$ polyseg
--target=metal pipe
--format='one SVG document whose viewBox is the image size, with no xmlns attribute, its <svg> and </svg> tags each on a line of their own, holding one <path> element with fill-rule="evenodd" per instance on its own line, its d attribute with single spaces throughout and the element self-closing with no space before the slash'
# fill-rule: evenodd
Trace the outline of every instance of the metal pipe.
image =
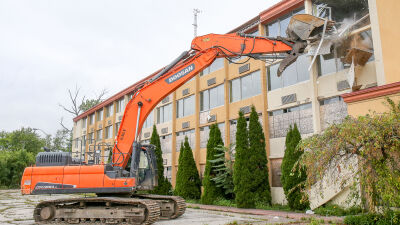
<svg viewBox="0 0 400 225">
<path fill-rule="evenodd" d="M 143 103 L 142 102 L 138 102 L 138 112 L 136 125 L 135 136 L 135 140 L 139 139 L 138 138 L 138 132 L 139 122 L 141 110 L 141 108 L 143 105 Z"/>
<path fill-rule="evenodd" d="M 329 20 L 325 19 L 323 30 L 323 31 L 322 35 L 321 40 L 317 49 L 315 53 L 311 63 L 308 69 L 308 71 L 311 71 L 312 66 L 315 61 L 316 58 L 318 54 L 324 40 L 325 36 L 326 29 L 327 23 L 327 21 Z"/>
<path fill-rule="evenodd" d="M 167 72 L 173 67 L 180 61 L 185 57 L 187 56 L 189 52 L 187 51 L 185 51 L 173 61 L 167 66 L 163 69 L 156 75 L 150 79 L 149 80 L 150 84 L 151 83 L 156 80 Z"/>
</svg>

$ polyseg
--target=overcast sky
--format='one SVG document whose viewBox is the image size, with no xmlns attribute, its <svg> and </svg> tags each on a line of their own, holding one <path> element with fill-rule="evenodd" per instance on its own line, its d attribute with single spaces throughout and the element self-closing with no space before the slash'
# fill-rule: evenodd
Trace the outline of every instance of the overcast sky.
<svg viewBox="0 0 400 225">
<path fill-rule="evenodd" d="M 62 116 L 66 124 L 72 127 L 72 116 L 61 109 L 58 104 L 69 105 L 67 90 L 77 86 L 81 88 L 81 94 L 93 99 L 102 88 L 108 89 L 107 98 L 169 63 L 183 51 L 189 49 L 193 34 L 193 9 L 198 8 L 202 11 L 198 18 L 198 35 L 213 33 L 226 33 L 254 17 L 262 11 L 275 4 L 279 0 L 252 0 L 247 2 L 242 0 L 147 0 L 143 1 L 127 0 L 24 0 L 0 0 L 0 130 L 12 131 L 24 127 L 38 128 L 52 135 L 60 128 L 59 121 Z"/>
</svg>

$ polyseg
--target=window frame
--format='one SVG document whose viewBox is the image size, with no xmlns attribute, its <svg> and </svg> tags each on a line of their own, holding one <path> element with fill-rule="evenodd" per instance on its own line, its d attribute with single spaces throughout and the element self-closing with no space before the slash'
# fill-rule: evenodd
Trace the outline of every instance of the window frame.
<svg viewBox="0 0 400 225">
<path fill-rule="evenodd" d="M 112 133 L 113 128 L 112 130 L 112 125 L 105 127 L 105 139 L 113 138 L 112 137 L 112 135 L 113 131 Z"/>
<path fill-rule="evenodd" d="M 200 92 L 200 112 L 204 112 L 224 105 L 225 103 L 225 86 L 223 82 L 222 84 L 220 84 L 211 88 L 204 90 Z M 212 90 L 214 91 L 215 89 L 217 97 L 212 99 L 217 99 L 217 105 L 216 105 L 212 107 L 211 104 L 212 100 L 211 96 L 211 92 Z M 222 89 L 222 103 L 221 105 L 219 101 L 221 100 L 219 94 L 219 89 Z M 208 104 L 208 107 L 204 108 L 205 106 L 205 104 Z M 202 100 L 207 99 L 206 103 L 204 101 Z M 205 99 L 204 95 L 207 95 Z"/>
<path fill-rule="evenodd" d="M 186 114 L 185 105 L 186 105 L 185 102 L 191 100 L 191 101 L 195 101 L 195 95 L 193 94 L 184 98 L 182 98 L 176 101 L 176 118 L 181 118 L 193 115 L 195 114 L 195 111 L 194 104 L 192 104 L 193 109 L 190 111 L 193 111 L 189 114 Z M 182 110 L 181 114 L 183 115 L 180 115 L 180 109 L 179 111 L 180 105 L 182 105 Z M 194 99 L 189 99 L 192 98 Z"/>
<path fill-rule="evenodd" d="M 233 79 L 229 81 L 229 95 L 230 93 L 229 99 L 229 103 L 232 103 L 240 101 L 254 97 L 259 95 L 262 94 L 261 77 L 261 72 L 259 69 L 248 73 L 243 76 Z M 250 92 L 254 92 L 249 95 L 244 97 L 243 94 L 243 79 L 247 79 L 250 78 L 251 80 L 252 87 L 249 87 Z M 239 89 L 238 94 L 239 92 L 239 98 L 236 100 L 233 99 L 233 90 L 234 90 L 233 86 L 233 82 L 237 82 L 235 81 L 239 81 Z M 257 76 L 258 82 L 255 82 L 253 76 Z M 257 89 L 253 89 L 254 85 L 259 85 Z M 256 91 L 253 90 L 258 90 L 256 94 Z"/>
<path fill-rule="evenodd" d="M 113 115 L 113 104 L 109 104 L 111 105 L 106 106 L 106 118 L 107 118 Z"/>
<path fill-rule="evenodd" d="M 97 115 L 97 119 L 96 120 L 97 122 L 103 120 L 103 109 L 96 111 Z"/>
<path fill-rule="evenodd" d="M 169 104 L 166 104 L 157 108 L 157 124 L 160 124 L 168 122 L 172 120 L 172 103 L 167 103 Z M 166 108 L 169 108 L 170 112 L 170 117 L 166 119 L 168 119 L 167 121 L 165 118 L 169 116 L 164 112 L 167 112 Z M 162 119 L 161 121 L 161 117 L 162 115 Z"/>
</svg>

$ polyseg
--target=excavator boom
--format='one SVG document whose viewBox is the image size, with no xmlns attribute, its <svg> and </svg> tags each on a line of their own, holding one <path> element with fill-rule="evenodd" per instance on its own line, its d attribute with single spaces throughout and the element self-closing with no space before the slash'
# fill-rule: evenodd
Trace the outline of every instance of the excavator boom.
<svg viewBox="0 0 400 225">
<path fill-rule="evenodd" d="M 136 91 L 131 101 L 127 104 L 114 147 L 113 152 L 113 164 L 118 167 L 125 168 L 132 153 L 132 147 L 145 120 L 148 115 L 160 101 L 170 94 L 212 63 L 216 58 L 227 57 L 250 56 L 264 54 L 269 54 L 286 53 L 292 51 L 294 43 L 276 39 L 269 39 L 264 37 L 260 37 L 232 34 L 219 35 L 217 34 L 211 34 L 203 36 L 197 37 L 192 41 L 191 51 L 181 55 L 177 63 L 175 59 L 174 65 L 167 71 L 158 74 L 145 83 L 141 89 Z"/>
</svg>

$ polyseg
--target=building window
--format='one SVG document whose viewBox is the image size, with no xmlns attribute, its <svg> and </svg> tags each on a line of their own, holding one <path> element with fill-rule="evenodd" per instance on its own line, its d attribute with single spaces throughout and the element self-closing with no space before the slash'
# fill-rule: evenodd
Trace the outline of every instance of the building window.
<svg viewBox="0 0 400 225">
<path fill-rule="evenodd" d="M 133 98 L 133 94 L 135 93 L 132 93 L 128 95 L 128 102 L 127 100 L 126 104 Z"/>
<path fill-rule="evenodd" d="M 120 122 L 119 122 L 115 124 L 115 134 L 117 135 L 119 130 L 120 124 Z"/>
<path fill-rule="evenodd" d="M 163 154 L 166 153 L 171 153 L 172 151 L 172 134 L 170 134 L 168 135 L 160 136 L 160 140 L 162 148 L 162 150 L 161 148 Z"/>
<path fill-rule="evenodd" d="M 209 139 L 210 131 L 210 126 L 203 126 L 205 127 L 200 127 L 200 148 L 206 148 Z M 220 130 L 222 139 L 225 144 L 225 123 L 223 122 L 217 124 L 219 129 Z"/>
<path fill-rule="evenodd" d="M 94 122 L 94 120 L 95 114 L 94 113 L 89 116 L 89 122 L 91 126 Z"/>
<path fill-rule="evenodd" d="M 280 64 L 278 63 L 267 67 L 268 85 L 268 89 L 269 91 L 285 87 L 296 84 L 303 81 L 309 80 L 309 74 L 308 69 L 310 62 L 306 55 L 302 55 L 297 58 L 296 62 L 295 62 L 285 69 L 279 78 L 277 74 L 278 70 Z"/>
<path fill-rule="evenodd" d="M 200 95 L 200 109 L 201 111 L 205 111 L 219 106 L 224 105 L 224 84 L 218 86 L 201 92 Z"/>
<path fill-rule="evenodd" d="M 92 132 L 93 133 L 89 133 L 88 136 L 89 139 L 88 140 L 89 144 L 92 144 L 94 140 L 94 133 Z"/>
<path fill-rule="evenodd" d="M 81 120 L 82 122 L 82 128 L 86 128 L 87 124 L 87 117 L 86 117 Z"/>
<path fill-rule="evenodd" d="M 147 128 L 153 126 L 154 122 L 154 115 L 152 110 L 149 115 L 147 117 L 143 125 L 143 128 Z"/>
<path fill-rule="evenodd" d="M 172 120 L 172 104 L 169 104 L 162 106 L 158 108 L 157 109 L 157 124 L 164 123 Z"/>
<path fill-rule="evenodd" d="M 337 124 L 342 122 L 348 114 L 347 105 L 343 100 L 341 96 L 336 96 L 330 98 L 319 100 L 320 106 L 320 115 L 321 127 L 323 131 L 331 125 L 336 123 Z"/>
<path fill-rule="evenodd" d="M 112 137 L 112 126 L 109 126 L 105 128 L 105 139 L 113 138 Z"/>
<path fill-rule="evenodd" d="M 96 140 L 99 141 L 103 140 L 102 139 L 102 130 L 97 130 L 96 136 Z"/>
<path fill-rule="evenodd" d="M 177 118 L 181 118 L 186 116 L 193 115 L 195 110 L 195 95 L 191 95 L 191 96 L 178 100 L 176 106 L 177 107 L 176 111 L 177 115 L 176 116 Z"/>
<path fill-rule="evenodd" d="M 202 71 L 200 72 L 200 76 L 206 75 L 223 68 L 224 66 L 224 58 L 217 58 L 213 63 Z"/>
<path fill-rule="evenodd" d="M 82 148 L 85 149 L 86 149 L 86 135 L 83 135 L 82 138 Z"/>
<path fill-rule="evenodd" d="M 181 144 L 183 144 L 185 140 L 185 137 L 188 137 L 188 141 L 190 146 L 192 150 L 194 150 L 195 144 L 195 129 L 191 129 L 186 131 L 176 132 L 176 151 L 179 152 Z"/>
<path fill-rule="evenodd" d="M 337 49 L 335 48 L 334 47 L 332 51 L 330 54 L 322 55 L 317 56 L 316 63 L 317 63 L 318 71 L 318 76 L 321 76 L 329 74 L 335 73 L 344 69 L 345 69 L 345 65 L 344 64 L 340 59 L 336 58 L 335 57 Z"/>
<path fill-rule="evenodd" d="M 270 138 L 285 137 L 290 125 L 291 127 L 296 123 L 299 130 L 301 134 L 307 134 L 313 132 L 313 127 L 312 112 L 311 107 L 312 107 L 311 103 L 301 105 L 297 106 L 268 112 L 269 118 L 269 128 Z"/>
<path fill-rule="evenodd" d="M 106 109 L 106 118 L 112 116 L 113 114 L 113 104 L 111 104 L 107 106 Z"/>
<path fill-rule="evenodd" d="M 234 102 L 254 96 L 261 94 L 261 86 L 260 75 L 260 71 L 258 70 L 247 75 L 230 81 L 230 102 Z"/>
<path fill-rule="evenodd" d="M 79 144 L 79 138 L 77 138 L 74 140 L 75 144 L 75 148 L 78 148 Z"/>
<path fill-rule="evenodd" d="M 103 109 L 102 109 L 98 111 L 97 112 L 97 121 L 101 121 L 103 118 Z"/>
<path fill-rule="evenodd" d="M 124 109 L 124 100 L 123 98 L 117 101 L 116 109 L 116 113 L 119 113 L 123 111 Z"/>
<path fill-rule="evenodd" d="M 275 21 L 274 22 L 267 25 L 266 28 L 267 36 L 272 37 L 278 37 L 276 36 L 286 37 L 286 30 L 290 21 L 290 18 L 294 15 L 299 14 L 303 14 L 305 13 L 304 8 L 303 8 L 296 10 L 279 18 Z"/>
</svg>

